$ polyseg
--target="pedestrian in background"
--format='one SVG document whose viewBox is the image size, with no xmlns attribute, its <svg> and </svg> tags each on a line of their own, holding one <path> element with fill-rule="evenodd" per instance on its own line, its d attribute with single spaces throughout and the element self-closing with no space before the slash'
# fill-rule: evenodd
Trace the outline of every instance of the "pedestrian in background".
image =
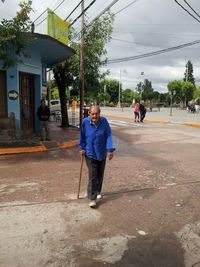
<svg viewBox="0 0 200 267">
<path fill-rule="evenodd" d="M 37 115 L 40 121 L 40 140 L 43 141 L 44 141 L 43 134 L 43 129 L 45 129 L 46 140 L 49 141 L 50 141 L 49 134 L 49 130 L 48 123 L 50 115 L 50 111 L 48 106 L 47 106 L 45 101 L 43 98 L 40 102 L 40 105 L 37 110 Z"/>
<path fill-rule="evenodd" d="M 139 107 L 140 118 L 140 122 L 143 122 L 144 119 L 146 114 L 146 109 L 144 105 L 144 103 L 145 102 L 141 101 Z"/>
<path fill-rule="evenodd" d="M 89 116 L 83 119 L 82 124 L 80 129 L 79 146 L 81 156 L 85 156 L 86 160 L 86 164 L 88 169 L 89 177 L 87 189 L 87 195 L 90 200 L 89 206 L 93 209 L 96 205 L 97 201 L 99 201 L 102 197 L 101 193 L 105 167 L 106 163 L 106 157 L 110 160 L 113 158 L 113 152 L 114 150 L 112 142 L 112 134 L 111 129 L 107 120 L 105 117 L 100 117 L 100 108 L 97 104 L 90 107 L 89 112 L 88 111 Z"/>
<path fill-rule="evenodd" d="M 140 112 L 139 107 L 139 103 L 136 103 L 134 107 L 134 115 L 135 119 L 134 117 L 135 121 L 135 122 L 139 122 L 139 110 Z"/>
</svg>

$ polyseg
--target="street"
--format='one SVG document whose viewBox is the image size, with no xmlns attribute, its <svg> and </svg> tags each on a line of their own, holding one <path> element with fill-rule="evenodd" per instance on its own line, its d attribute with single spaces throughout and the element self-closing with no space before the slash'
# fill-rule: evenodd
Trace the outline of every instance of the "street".
<svg viewBox="0 0 200 267">
<path fill-rule="evenodd" d="M 77 192 L 80 167 L 80 160 L 78 149 L 55 150 L 41 153 L 1 156 L 0 167 L 0 219 L 1 223 L 0 234 L 0 267 L 36 266 L 97 267 L 103 266 L 132 267 L 187 267 L 200 267 L 200 216 L 199 212 L 200 196 L 199 162 L 200 134 L 199 128 L 189 127 L 181 124 L 135 123 L 131 120 L 125 119 L 109 118 L 114 137 L 114 146 L 116 150 L 112 161 L 107 162 L 103 191 L 104 198 L 96 209 L 90 209 L 86 197 L 87 171 L 84 163 L 81 187 L 81 198 L 77 201 Z"/>
</svg>

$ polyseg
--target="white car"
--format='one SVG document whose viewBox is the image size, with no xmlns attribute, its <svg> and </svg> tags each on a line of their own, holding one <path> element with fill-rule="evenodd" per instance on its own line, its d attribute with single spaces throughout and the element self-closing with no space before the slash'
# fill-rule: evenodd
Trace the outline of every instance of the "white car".
<svg viewBox="0 0 200 267">
<path fill-rule="evenodd" d="M 60 100 L 58 99 L 55 100 L 54 98 L 54 100 L 50 100 L 50 110 L 51 114 L 55 113 L 57 111 L 61 111 L 61 109 Z"/>
</svg>

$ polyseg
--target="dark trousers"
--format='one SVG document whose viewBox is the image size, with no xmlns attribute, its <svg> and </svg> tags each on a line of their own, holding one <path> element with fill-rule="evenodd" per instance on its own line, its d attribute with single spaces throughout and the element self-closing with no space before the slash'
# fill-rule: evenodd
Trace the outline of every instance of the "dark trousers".
<svg viewBox="0 0 200 267">
<path fill-rule="evenodd" d="M 146 113 L 146 112 L 144 111 L 140 113 L 140 120 L 142 123 L 145 117 Z"/>
<path fill-rule="evenodd" d="M 102 193 L 101 192 L 103 180 L 105 167 L 106 159 L 101 161 L 100 161 L 86 157 L 86 162 L 88 169 L 89 174 L 89 178 L 87 192 L 88 198 L 91 200 L 95 200 L 98 194 Z"/>
</svg>

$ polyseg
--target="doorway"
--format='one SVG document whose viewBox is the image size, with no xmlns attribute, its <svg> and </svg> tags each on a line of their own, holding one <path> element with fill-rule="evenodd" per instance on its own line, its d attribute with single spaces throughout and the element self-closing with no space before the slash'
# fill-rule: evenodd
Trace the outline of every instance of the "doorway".
<svg viewBox="0 0 200 267">
<path fill-rule="evenodd" d="M 5 71 L 0 70 L 0 98 L 1 102 L 0 109 L 0 118 L 6 118 L 8 116 L 7 111 L 7 102 L 6 85 L 6 75 Z"/>
<path fill-rule="evenodd" d="M 20 117 L 21 123 L 22 137 L 33 134 L 34 130 L 35 118 L 34 113 L 35 115 L 34 96 L 34 75 L 29 74 L 20 72 L 19 74 L 20 96 Z"/>
</svg>

